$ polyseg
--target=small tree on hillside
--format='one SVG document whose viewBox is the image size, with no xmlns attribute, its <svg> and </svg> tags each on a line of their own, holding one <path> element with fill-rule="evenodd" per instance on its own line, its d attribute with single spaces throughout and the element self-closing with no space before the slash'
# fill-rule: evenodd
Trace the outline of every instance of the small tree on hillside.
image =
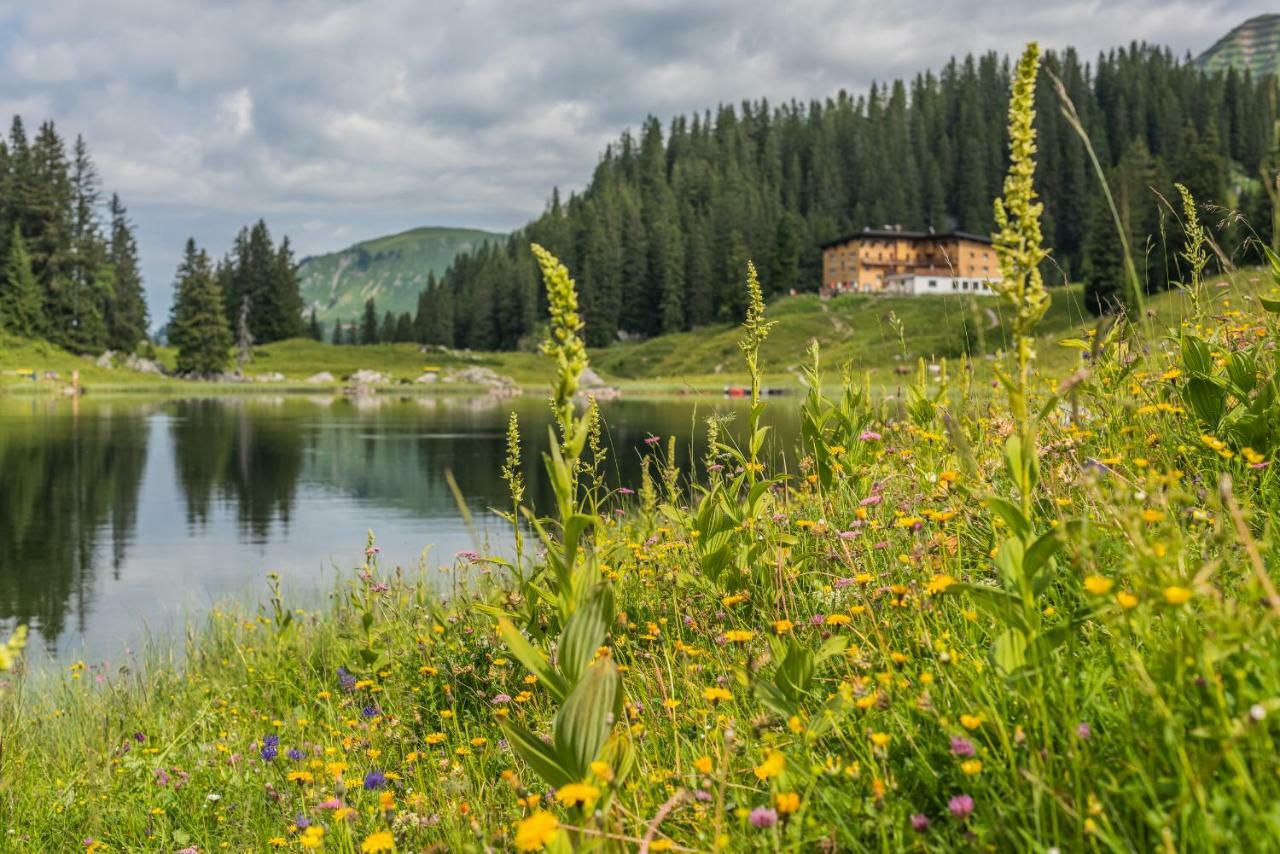
<svg viewBox="0 0 1280 854">
<path fill-rule="evenodd" d="M 316 310 L 313 308 L 310 314 L 309 325 L 309 332 L 310 336 L 313 340 L 318 342 L 323 341 L 323 333 L 318 319 Z"/>
<path fill-rule="evenodd" d="M 189 239 L 177 275 L 175 300 L 168 328 L 169 343 L 178 349 L 177 368 L 179 372 L 209 375 L 222 371 L 228 363 L 232 336 L 226 317 L 222 294 L 207 253 L 197 249 L 193 239 Z"/>
<path fill-rule="evenodd" d="M 363 318 L 360 328 L 360 336 L 359 343 L 367 345 L 378 343 L 379 339 L 378 320 L 374 301 L 371 297 L 365 303 Z"/>
<path fill-rule="evenodd" d="M 40 337 L 44 332 L 44 322 L 41 291 L 32 269 L 31 262 L 19 229 L 15 223 L 11 237 L 7 263 L 0 275 L 0 328 L 25 337 Z"/>
</svg>

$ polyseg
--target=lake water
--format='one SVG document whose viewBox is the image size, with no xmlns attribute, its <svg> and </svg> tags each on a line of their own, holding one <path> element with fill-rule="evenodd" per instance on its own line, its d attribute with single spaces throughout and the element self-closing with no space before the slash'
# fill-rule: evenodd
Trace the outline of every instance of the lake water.
<svg viewBox="0 0 1280 854">
<path fill-rule="evenodd" d="M 375 531 L 385 567 L 451 564 L 459 551 L 506 546 L 506 527 L 488 509 L 510 503 L 500 473 L 508 412 L 518 411 L 525 440 L 525 473 L 530 499 L 542 510 L 551 507 L 538 453 L 546 445 L 549 415 L 541 394 L 519 398 L 268 396 L 162 400 L 87 396 L 79 400 L 0 396 L 0 638 L 17 622 L 31 625 L 29 656 L 33 664 L 116 661 L 150 641 L 171 645 L 188 619 L 199 620 L 215 602 L 263 598 L 267 572 L 279 572 L 291 601 L 319 601 L 339 576 L 361 563 L 367 530 Z M 701 450 L 705 417 L 717 411 L 745 421 L 745 404 L 714 398 L 662 398 L 617 401 L 602 405 L 611 440 L 610 482 L 638 487 L 640 451 L 649 435 L 678 436 L 683 461 Z M 769 413 L 782 435 L 794 435 L 794 400 L 779 400 Z M 452 472 L 473 518 L 466 522 L 445 474 Z"/>
</svg>

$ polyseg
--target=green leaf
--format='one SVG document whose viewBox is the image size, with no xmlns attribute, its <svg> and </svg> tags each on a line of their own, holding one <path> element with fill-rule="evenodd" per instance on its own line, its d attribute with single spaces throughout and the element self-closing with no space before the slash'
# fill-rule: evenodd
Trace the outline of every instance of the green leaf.
<svg viewBox="0 0 1280 854">
<path fill-rule="evenodd" d="M 557 757 L 555 749 L 520 724 L 505 719 L 500 721 L 501 728 L 508 742 L 532 769 L 549 785 L 555 787 L 578 781 L 581 777 L 576 777 L 562 765 Z"/>
<path fill-rule="evenodd" d="M 1221 422 L 1225 409 L 1225 392 L 1215 380 L 1196 376 L 1189 379 L 1184 391 L 1185 398 L 1200 419 L 1211 429 L 1216 429 Z"/>
<path fill-rule="evenodd" d="M 1280 314 L 1280 299 L 1271 298 L 1259 296 L 1258 299 L 1262 307 L 1268 312 Z"/>
<path fill-rule="evenodd" d="M 544 654 L 532 646 L 510 621 L 503 619 L 498 622 L 497 632 L 510 651 L 523 666 L 537 677 L 557 701 L 563 701 L 568 693 L 568 687 L 561 675 L 554 670 Z"/>
<path fill-rule="evenodd" d="M 603 642 L 615 612 L 614 596 L 610 585 L 606 581 L 595 585 L 566 623 L 560 638 L 558 653 L 558 662 L 560 669 L 568 684 L 575 684 Z"/>
<path fill-rule="evenodd" d="M 556 755 L 561 765 L 580 780 L 586 776 L 591 762 L 597 758 L 608 737 L 612 725 L 615 703 L 618 698 L 620 676 L 612 658 L 603 657 L 588 668 L 582 678 L 569 694 L 555 718 L 553 726 L 553 739 Z"/>
<path fill-rule="evenodd" d="M 1005 590 L 989 586 L 964 583 L 956 583 L 946 587 L 945 595 L 953 595 L 966 592 L 978 608 L 997 619 L 1006 626 L 1013 626 L 1023 630 L 1028 629 L 1021 611 L 1021 601 Z"/>
<path fill-rule="evenodd" d="M 774 681 L 781 693 L 792 701 L 798 701 L 808 689 L 812 681 L 814 670 L 814 655 L 793 638 L 789 643 L 786 657 L 779 666 Z"/>
<path fill-rule="evenodd" d="M 1243 351 L 1234 351 L 1227 362 L 1227 372 L 1231 381 L 1242 394 L 1238 396 L 1245 397 L 1257 386 L 1257 366 L 1256 359 L 1253 354 Z"/>
<path fill-rule="evenodd" d="M 835 635 L 824 642 L 814 657 L 814 662 L 815 666 L 820 665 L 830 658 L 843 654 L 849 643 L 849 638 L 844 635 Z"/>
<path fill-rule="evenodd" d="M 1062 532 L 1055 528 L 1048 531 L 1038 537 L 1026 551 L 1022 563 L 1023 569 L 1028 577 L 1034 578 L 1041 568 L 1045 566 L 1061 548 L 1064 544 L 1062 537 Z"/>
<path fill-rule="evenodd" d="M 1012 675 L 1026 666 L 1026 638 L 1022 631 L 1015 629 L 1008 629 L 996 638 L 992 646 L 991 655 L 992 662 L 998 671 L 1007 676 Z"/>
<path fill-rule="evenodd" d="M 1012 531 L 1020 537 L 1024 537 L 1030 534 L 1031 526 L 1029 521 L 1018 506 L 1006 499 L 998 496 L 991 495 L 986 497 L 986 502 L 989 508 L 997 514 L 1008 526 Z"/>
<path fill-rule="evenodd" d="M 1190 373 L 1205 375 L 1211 374 L 1212 368 L 1212 361 L 1208 345 L 1195 335 L 1184 334 L 1181 343 L 1181 349 L 1184 368 Z"/>
</svg>

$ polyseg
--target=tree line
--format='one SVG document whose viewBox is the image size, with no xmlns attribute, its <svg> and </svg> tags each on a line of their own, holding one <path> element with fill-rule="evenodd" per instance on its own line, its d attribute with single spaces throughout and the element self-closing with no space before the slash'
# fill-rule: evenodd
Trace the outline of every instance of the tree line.
<svg viewBox="0 0 1280 854">
<path fill-rule="evenodd" d="M 305 318 L 294 257 L 288 236 L 284 236 L 277 248 L 264 221 L 260 219 L 255 225 L 240 229 L 229 252 L 215 264 L 193 238 L 188 240 L 175 278 L 175 293 L 170 318 L 165 330 L 167 341 L 178 349 L 177 366 L 179 373 L 214 374 L 224 370 L 230 362 L 233 344 L 243 360 L 251 354 L 253 346 L 310 334 L 319 337 L 315 313 Z"/>
<path fill-rule="evenodd" d="M 25 337 L 45 339 L 76 353 L 97 353 L 107 349 L 131 353 L 147 338 L 148 312 L 140 272 L 134 228 L 118 195 L 106 197 L 86 142 L 78 135 L 69 153 L 53 122 L 43 122 L 31 139 L 20 116 L 14 116 L 7 139 L 0 139 L 0 330 Z"/>
<path fill-rule="evenodd" d="M 565 260 L 578 279 L 589 344 L 601 346 L 628 335 L 646 336 L 742 318 L 741 272 L 753 257 L 769 294 L 816 288 L 820 281 L 820 243 L 870 225 L 989 233 L 1007 157 L 1003 131 L 1010 79 L 1010 62 L 992 53 L 949 62 L 940 72 L 873 86 L 867 93 L 773 106 L 762 100 L 672 119 L 666 126 L 651 116 L 636 135 L 625 133 L 605 150 L 586 189 L 564 200 L 555 191 L 544 214 L 507 239 L 458 256 L 443 276 L 424 291 L 414 326 L 423 343 L 510 350 L 533 340 L 541 311 L 537 272 L 526 246 L 536 240 Z M 1062 81 L 1116 193 L 1125 229 L 1149 290 L 1165 287 L 1176 267 L 1179 226 L 1159 197 L 1173 198 L 1172 181 L 1185 183 L 1201 201 L 1238 208 L 1260 234 L 1271 229 L 1271 206 L 1257 175 L 1275 161 L 1276 79 L 1231 71 L 1207 75 L 1164 49 L 1134 44 L 1084 63 L 1073 49 L 1046 56 L 1045 68 Z M 1123 277 L 1114 249 L 1114 229 L 1080 138 L 1062 114 L 1048 73 L 1039 82 L 1037 186 L 1045 205 L 1045 237 L 1054 250 L 1050 281 L 1086 281 L 1094 308 L 1106 306 Z M 1226 253 L 1245 252 L 1246 229 L 1237 225 L 1221 238 Z"/>
</svg>

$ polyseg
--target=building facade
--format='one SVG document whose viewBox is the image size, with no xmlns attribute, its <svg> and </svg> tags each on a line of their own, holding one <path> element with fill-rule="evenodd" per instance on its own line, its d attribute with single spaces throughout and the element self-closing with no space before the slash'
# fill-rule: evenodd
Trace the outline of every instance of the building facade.
<svg viewBox="0 0 1280 854">
<path fill-rule="evenodd" d="M 991 296 L 994 292 L 989 285 L 990 280 L 981 278 L 965 278 L 932 274 L 908 273 L 886 277 L 883 293 L 902 296 L 939 295 L 968 295 Z"/>
<path fill-rule="evenodd" d="M 1000 277 L 997 259 L 990 238 L 958 231 L 943 233 L 905 231 L 899 228 L 883 229 L 866 229 L 823 244 L 823 271 L 822 294 L 827 295 L 852 292 L 869 293 L 888 292 L 892 277 L 912 276 L 963 281 L 998 281 Z"/>
</svg>

